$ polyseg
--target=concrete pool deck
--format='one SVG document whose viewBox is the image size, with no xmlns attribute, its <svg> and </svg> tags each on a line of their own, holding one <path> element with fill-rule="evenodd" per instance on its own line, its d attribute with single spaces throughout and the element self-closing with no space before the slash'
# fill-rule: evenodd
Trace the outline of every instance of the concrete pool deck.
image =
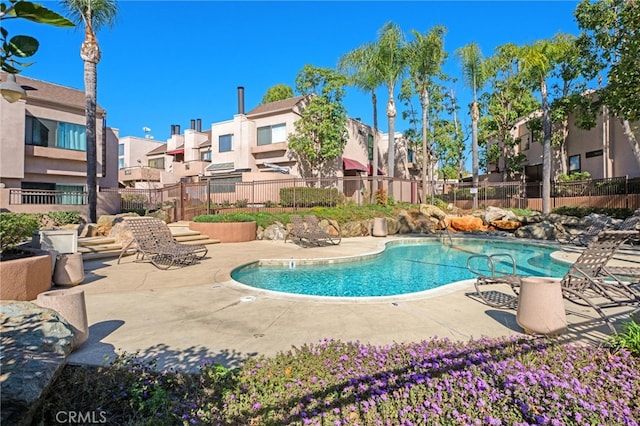
<svg viewBox="0 0 640 426">
<path fill-rule="evenodd" d="M 381 250 L 386 242 L 397 238 L 358 237 L 343 239 L 339 246 L 303 248 L 290 242 L 264 241 L 210 245 L 207 258 L 195 265 L 163 271 L 148 263 L 136 263 L 134 256 L 124 257 L 119 265 L 116 259 L 85 261 L 86 279 L 77 289 L 84 290 L 90 329 L 89 339 L 67 359 L 70 364 L 101 365 L 123 351 L 146 360 L 157 358 L 159 367 L 194 371 L 204 361 L 217 362 L 229 367 L 239 366 L 246 358 L 258 355 L 272 356 L 279 352 L 327 338 L 381 345 L 430 339 L 435 336 L 460 341 L 486 336 L 493 337 L 522 334 L 523 330 L 516 324 L 516 311 L 490 308 L 469 296 L 474 290 L 470 280 L 416 295 L 352 301 L 328 301 L 324 298 L 287 296 L 246 287 L 231 280 L 230 273 L 237 266 L 261 259 L 291 259 L 326 258 L 367 254 Z M 562 341 L 598 345 L 608 337 L 609 329 L 593 310 L 565 302 L 570 330 L 557 338 Z M 605 311 L 617 322 L 626 320 L 634 308 L 622 307 Z M 630 257 L 615 262 L 639 262 L 640 254 L 631 252 Z M 578 256 L 578 252 L 566 251 L 566 261 Z"/>
</svg>

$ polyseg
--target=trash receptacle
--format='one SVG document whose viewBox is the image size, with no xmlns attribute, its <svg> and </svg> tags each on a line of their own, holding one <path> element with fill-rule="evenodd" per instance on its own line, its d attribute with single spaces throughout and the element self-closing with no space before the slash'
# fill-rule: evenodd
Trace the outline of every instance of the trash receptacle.
<svg viewBox="0 0 640 426">
<path fill-rule="evenodd" d="M 387 221 L 386 218 L 374 218 L 371 234 L 372 236 L 379 237 L 386 237 L 388 233 L 387 225 Z"/>
<path fill-rule="evenodd" d="M 560 281 L 555 279 L 535 277 L 522 277 L 518 301 L 518 305 L 516 318 L 516 322 L 529 334 L 557 335 L 562 333 L 566 330 L 567 324 L 565 309 Z"/>
<path fill-rule="evenodd" d="M 53 281 L 56 285 L 63 286 L 74 286 L 81 283 L 84 279 L 84 272 L 82 254 L 78 251 L 77 253 L 59 254 L 56 257 L 56 262 L 53 277 Z"/>
</svg>

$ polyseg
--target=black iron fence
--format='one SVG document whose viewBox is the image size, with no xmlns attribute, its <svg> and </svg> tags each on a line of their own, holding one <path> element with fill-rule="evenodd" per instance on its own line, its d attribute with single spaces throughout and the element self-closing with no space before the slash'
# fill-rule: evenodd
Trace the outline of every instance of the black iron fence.
<svg viewBox="0 0 640 426">
<path fill-rule="evenodd" d="M 238 178 L 218 179 L 192 183 L 179 183 L 159 189 L 101 188 L 101 192 L 119 193 L 121 211 L 139 211 L 163 209 L 169 211 L 171 220 L 189 220 L 198 215 L 224 211 L 251 210 L 287 211 L 318 206 L 333 206 L 349 203 L 357 204 L 395 202 L 419 203 L 424 202 L 420 181 L 382 177 L 335 177 L 331 178 L 291 178 L 261 181 L 243 182 Z M 476 189 L 470 183 L 439 182 L 427 188 L 426 202 L 430 204 L 432 196 L 462 209 L 470 209 L 477 193 L 478 207 L 526 208 L 542 211 L 542 184 L 517 182 L 482 182 Z M 552 207 L 572 206 L 640 209 L 640 178 L 623 178 L 595 179 L 573 182 L 554 182 L 551 189 Z M 23 204 L 81 205 L 86 204 L 86 192 L 10 189 L 9 204 Z"/>
</svg>

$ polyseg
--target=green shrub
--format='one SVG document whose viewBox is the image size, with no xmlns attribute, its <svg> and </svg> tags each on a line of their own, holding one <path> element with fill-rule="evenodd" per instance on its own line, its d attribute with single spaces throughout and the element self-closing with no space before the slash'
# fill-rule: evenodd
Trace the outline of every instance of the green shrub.
<svg viewBox="0 0 640 426">
<path fill-rule="evenodd" d="M 571 216 L 579 217 L 581 218 L 593 213 L 606 215 L 618 219 L 625 219 L 633 214 L 633 210 L 626 208 L 605 208 L 591 207 L 569 206 L 564 206 L 552 209 L 553 213 Z"/>
<path fill-rule="evenodd" d="M 562 174 L 558 175 L 558 179 L 557 177 L 558 182 L 572 182 L 589 180 L 590 178 L 590 173 L 588 172 L 574 172 L 576 173 L 566 174 Z"/>
<path fill-rule="evenodd" d="M 0 252 L 13 249 L 19 244 L 32 238 L 34 232 L 39 229 L 42 215 L 37 214 L 17 213 L 5 212 L 0 214 Z"/>
<path fill-rule="evenodd" d="M 58 211 L 56 212 L 49 212 L 46 216 L 52 221 L 54 226 L 59 226 L 71 224 L 79 224 L 83 221 L 81 215 L 79 211 Z"/>
<path fill-rule="evenodd" d="M 334 206 L 343 201 L 344 195 L 339 192 L 337 188 L 321 188 L 299 187 L 292 187 L 288 188 L 280 188 L 280 195 L 281 205 L 287 207 L 295 206 L 302 207 L 310 207 L 322 205 L 327 206 Z"/>
<path fill-rule="evenodd" d="M 635 320 L 631 319 L 631 321 L 623 324 L 620 333 L 611 337 L 609 341 L 613 348 L 618 350 L 623 349 L 628 350 L 631 354 L 640 357 L 640 325 Z"/>
<path fill-rule="evenodd" d="M 232 213 L 213 214 L 207 215 L 201 215 L 194 217 L 193 222 L 219 223 L 240 222 L 251 222 L 255 220 L 250 214 L 236 212 Z"/>
</svg>

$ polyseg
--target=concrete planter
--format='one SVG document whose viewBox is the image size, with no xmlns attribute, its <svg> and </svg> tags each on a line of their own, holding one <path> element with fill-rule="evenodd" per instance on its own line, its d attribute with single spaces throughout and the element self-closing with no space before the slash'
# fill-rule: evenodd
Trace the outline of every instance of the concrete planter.
<svg viewBox="0 0 640 426">
<path fill-rule="evenodd" d="M 189 228 L 207 236 L 212 239 L 216 239 L 223 243 L 252 241 L 256 239 L 257 227 L 257 223 L 255 222 L 219 222 L 215 223 L 207 222 L 189 222 Z"/>
<path fill-rule="evenodd" d="M 3 261 L 0 264 L 0 300 L 7 300 L 30 301 L 35 300 L 39 294 L 50 290 L 52 282 L 52 258 L 51 253 L 43 250 L 31 250 L 34 255 L 30 257 Z"/>
<path fill-rule="evenodd" d="M 77 253 L 65 254 L 58 254 L 56 257 L 56 263 L 53 276 L 54 283 L 59 286 L 74 286 L 80 284 L 84 279 L 84 274 L 82 254 L 78 252 Z"/>
<path fill-rule="evenodd" d="M 566 330 L 567 322 L 560 281 L 546 278 L 530 277 L 522 278 L 518 302 L 518 306 L 516 318 L 517 323 L 529 334 L 557 335 L 562 333 Z"/>
<path fill-rule="evenodd" d="M 64 290 L 54 290 L 45 292 L 38 295 L 35 303 L 40 306 L 54 310 L 64 317 L 74 330 L 74 336 L 72 346 L 72 350 L 77 348 L 83 344 L 89 337 L 89 332 L 84 291 L 80 290 L 62 289 Z"/>
</svg>

